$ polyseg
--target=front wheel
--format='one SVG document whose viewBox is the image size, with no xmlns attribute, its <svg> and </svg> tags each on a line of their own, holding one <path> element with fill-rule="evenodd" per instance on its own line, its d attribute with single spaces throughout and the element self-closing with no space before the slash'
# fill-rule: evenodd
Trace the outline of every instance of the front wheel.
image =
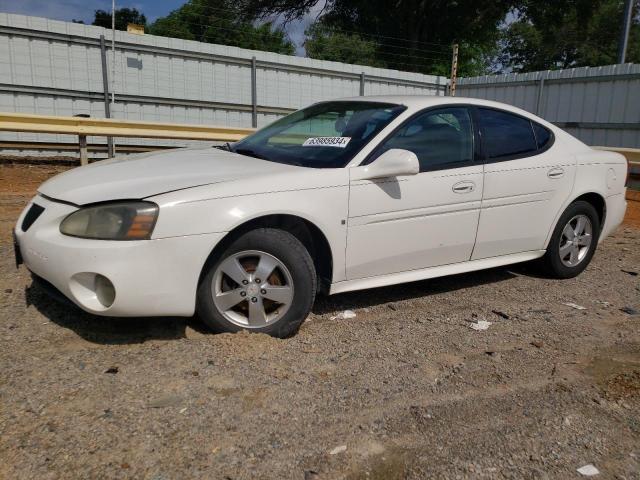
<svg viewBox="0 0 640 480">
<path fill-rule="evenodd" d="M 245 233 L 233 242 L 225 251 L 215 255 L 205 268 L 205 273 L 198 289 L 198 313 L 203 322 L 215 332 L 236 332 L 242 330 L 264 333 L 281 338 L 294 334 L 311 310 L 316 292 L 316 274 L 313 262 L 307 250 L 297 238 L 285 231 L 267 228 L 262 228 Z"/>
<path fill-rule="evenodd" d="M 581 273 L 589 264 L 595 252 L 599 238 L 600 226 L 600 219 L 595 209 L 590 203 L 583 201 L 576 201 L 567 208 L 560 218 L 553 233 L 545 255 L 542 259 L 542 265 L 546 273 L 555 278 L 572 278 Z"/>
</svg>

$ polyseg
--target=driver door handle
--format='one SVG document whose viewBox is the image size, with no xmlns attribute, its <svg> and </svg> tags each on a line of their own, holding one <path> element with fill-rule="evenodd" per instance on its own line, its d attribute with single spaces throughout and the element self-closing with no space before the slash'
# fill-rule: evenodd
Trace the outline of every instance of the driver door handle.
<svg viewBox="0 0 640 480">
<path fill-rule="evenodd" d="M 559 167 L 555 167 L 557 168 L 553 168 L 548 171 L 547 176 L 551 179 L 555 179 L 560 178 L 564 176 L 564 169 L 563 169 Z"/>
<path fill-rule="evenodd" d="M 474 191 L 475 189 L 475 183 L 470 181 L 462 181 L 453 185 L 452 189 L 454 193 L 462 194 L 466 193 L 470 193 Z"/>
</svg>

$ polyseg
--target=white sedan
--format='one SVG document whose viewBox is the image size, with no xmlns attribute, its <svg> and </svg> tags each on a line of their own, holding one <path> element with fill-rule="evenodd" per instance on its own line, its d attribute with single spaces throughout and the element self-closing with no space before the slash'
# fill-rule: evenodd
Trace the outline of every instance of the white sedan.
<svg viewBox="0 0 640 480">
<path fill-rule="evenodd" d="M 191 316 L 196 312 L 213 331 L 249 330 L 284 337 L 294 333 L 310 312 L 317 292 L 332 294 L 448 275 L 538 259 L 549 275 L 563 279 L 577 275 L 588 266 L 598 243 L 621 223 L 625 210 L 626 159 L 619 154 L 593 150 L 561 129 L 525 111 L 503 104 L 473 99 L 443 97 L 385 96 L 363 97 L 317 103 L 277 121 L 241 141 L 221 148 L 180 149 L 104 161 L 68 171 L 45 182 L 21 215 L 15 229 L 16 255 L 41 282 L 58 291 L 87 312 L 108 316 Z"/>
</svg>

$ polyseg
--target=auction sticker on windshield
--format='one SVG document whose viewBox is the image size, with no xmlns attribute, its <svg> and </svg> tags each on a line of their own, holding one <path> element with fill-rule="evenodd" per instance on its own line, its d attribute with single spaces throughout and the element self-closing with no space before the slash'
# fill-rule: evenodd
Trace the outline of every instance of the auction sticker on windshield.
<svg viewBox="0 0 640 480">
<path fill-rule="evenodd" d="M 306 147 L 311 146 L 325 146 L 332 147 L 345 148 L 348 144 L 352 137 L 313 137 L 307 139 L 302 145 Z"/>
</svg>

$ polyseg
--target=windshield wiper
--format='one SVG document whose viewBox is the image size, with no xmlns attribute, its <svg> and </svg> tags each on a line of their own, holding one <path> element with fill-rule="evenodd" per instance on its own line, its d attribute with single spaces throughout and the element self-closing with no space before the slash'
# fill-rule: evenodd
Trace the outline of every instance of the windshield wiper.
<svg viewBox="0 0 640 480">
<path fill-rule="evenodd" d="M 237 149 L 233 152 L 243 155 L 253 157 L 259 159 L 268 160 L 267 158 L 254 151 L 250 149 L 246 149 L 240 148 L 241 149 Z"/>
<path fill-rule="evenodd" d="M 224 150 L 231 152 L 233 152 L 230 142 L 225 142 L 224 144 L 220 145 L 214 145 L 213 148 Z"/>
</svg>

